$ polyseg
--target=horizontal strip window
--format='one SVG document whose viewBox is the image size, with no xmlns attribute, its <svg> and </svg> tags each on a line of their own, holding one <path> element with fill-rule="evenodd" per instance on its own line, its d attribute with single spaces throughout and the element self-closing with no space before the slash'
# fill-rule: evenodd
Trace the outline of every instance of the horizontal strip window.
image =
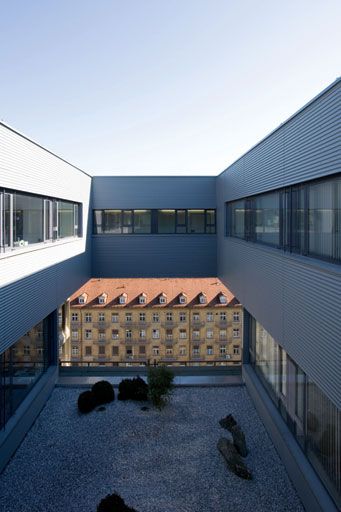
<svg viewBox="0 0 341 512">
<path fill-rule="evenodd" d="M 289 428 L 319 476 L 329 491 L 339 509 L 341 509 L 341 468 L 340 464 L 341 444 L 341 412 L 311 379 L 297 364 L 255 318 L 250 317 L 249 346 L 250 360 L 254 369 L 270 397 L 275 404 Z"/>
<path fill-rule="evenodd" d="M 94 234 L 216 234 L 216 213 L 214 209 L 181 209 L 115 210 L 107 210 L 93 210 L 93 230 Z"/>
<path fill-rule="evenodd" d="M 80 204 L 36 195 L 13 191 L 0 190 L 0 252 L 6 252 L 40 243 L 46 243 L 66 238 L 82 236 L 82 209 Z"/>
<path fill-rule="evenodd" d="M 280 190 L 226 203 L 226 235 L 258 243 L 266 244 L 287 251 L 329 261 L 335 263 L 341 263 L 341 176 L 314 181 L 285 188 Z"/>
</svg>

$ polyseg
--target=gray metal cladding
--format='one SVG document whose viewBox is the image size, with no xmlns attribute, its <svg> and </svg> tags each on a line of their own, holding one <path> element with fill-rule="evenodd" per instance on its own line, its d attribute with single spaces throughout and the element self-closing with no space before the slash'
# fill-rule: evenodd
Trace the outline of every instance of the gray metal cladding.
<svg viewBox="0 0 341 512">
<path fill-rule="evenodd" d="M 277 249 L 226 237 L 223 226 L 225 218 L 225 202 L 269 190 L 341 172 L 341 80 L 339 79 L 314 100 L 242 157 L 217 178 L 217 221 L 218 229 L 217 258 L 218 276 L 236 295 L 246 308 L 270 333 L 337 406 L 341 407 L 341 267 L 311 258 L 289 254 Z"/>
<path fill-rule="evenodd" d="M 121 235 L 93 236 L 92 245 L 92 277 L 202 277 L 215 276 L 217 272 L 216 261 L 216 235 Z"/>
<path fill-rule="evenodd" d="M 107 177 L 97 177 L 93 177 L 92 194 L 92 204 L 94 209 L 135 209 L 142 208 L 151 209 L 174 208 L 215 208 L 216 203 L 215 186 L 215 177 L 170 176 L 162 177 L 157 176 L 153 177 L 121 177 L 117 176 Z"/>
<path fill-rule="evenodd" d="M 216 180 L 220 185 L 225 187 L 225 202 L 243 197 L 336 173 L 341 171 L 341 78 L 320 95 L 244 155 L 240 159 L 225 170 Z"/>
</svg>

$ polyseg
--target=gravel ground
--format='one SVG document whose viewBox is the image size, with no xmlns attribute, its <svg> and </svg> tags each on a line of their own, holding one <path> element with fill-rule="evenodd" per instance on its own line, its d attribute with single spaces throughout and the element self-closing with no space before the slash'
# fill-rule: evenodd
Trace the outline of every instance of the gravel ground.
<svg viewBox="0 0 341 512">
<path fill-rule="evenodd" d="M 0 512 L 96 512 L 97 505 L 104 496 L 115 491 L 121 495 L 127 504 L 136 508 L 138 512 L 251 512 L 304 511 L 301 503 L 244 387 L 225 388 L 177 388 L 170 403 L 162 412 L 152 409 L 143 412 L 139 403 L 114 401 L 102 412 L 95 411 L 81 417 L 77 411 L 76 402 L 80 389 L 56 388 L 47 404 L 6 469 L 0 477 Z M 252 481 L 245 481 L 230 473 L 216 447 L 219 437 L 230 435 L 217 424 L 220 418 L 231 412 L 243 428 L 250 452 L 245 461 L 255 477 Z"/>
</svg>

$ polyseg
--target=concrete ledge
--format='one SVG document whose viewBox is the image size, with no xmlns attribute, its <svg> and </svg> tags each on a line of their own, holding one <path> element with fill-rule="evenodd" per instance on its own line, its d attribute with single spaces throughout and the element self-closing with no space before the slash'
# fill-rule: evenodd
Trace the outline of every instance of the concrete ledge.
<svg viewBox="0 0 341 512">
<path fill-rule="evenodd" d="M 0 472 L 4 469 L 11 457 L 12 457 L 42 409 L 54 388 L 58 375 L 58 366 L 52 366 L 43 374 L 27 396 L 6 424 L 4 429 L 0 431 Z"/>
<path fill-rule="evenodd" d="M 250 365 L 243 365 L 243 377 L 249 393 L 260 416 L 274 444 L 301 499 L 306 510 L 310 512 L 337 512 L 336 506 L 329 494 L 288 428 L 274 404 L 268 395 L 253 369 Z"/>
</svg>

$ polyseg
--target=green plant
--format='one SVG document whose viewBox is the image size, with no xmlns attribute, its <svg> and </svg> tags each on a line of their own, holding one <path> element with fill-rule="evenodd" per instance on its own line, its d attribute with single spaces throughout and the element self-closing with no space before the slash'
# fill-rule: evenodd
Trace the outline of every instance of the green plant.
<svg viewBox="0 0 341 512">
<path fill-rule="evenodd" d="M 114 390 L 112 385 L 107 381 L 103 380 L 96 383 L 92 386 L 92 391 L 95 396 L 97 405 L 102 405 L 102 404 L 111 402 L 114 400 L 115 396 Z"/>
<path fill-rule="evenodd" d="M 84 413 L 88 413 L 92 411 L 96 406 L 97 405 L 96 398 L 93 392 L 91 391 L 84 391 L 79 395 L 78 400 L 78 408 L 79 412 Z"/>
<path fill-rule="evenodd" d="M 148 386 L 142 378 L 139 377 L 131 379 L 124 379 L 120 382 L 119 386 L 119 390 L 118 399 L 121 400 L 129 400 L 146 401 L 148 398 Z"/>
<path fill-rule="evenodd" d="M 102 499 L 97 508 L 97 512 L 136 512 L 136 510 L 132 508 L 125 505 L 124 501 L 121 496 L 115 493 L 115 494 L 108 495 Z"/>
<path fill-rule="evenodd" d="M 148 370 L 148 378 L 149 392 L 148 394 L 151 401 L 158 409 L 162 409 L 166 404 L 169 399 L 173 386 L 174 374 L 170 369 L 163 366 L 158 367 L 150 367 Z"/>
</svg>

